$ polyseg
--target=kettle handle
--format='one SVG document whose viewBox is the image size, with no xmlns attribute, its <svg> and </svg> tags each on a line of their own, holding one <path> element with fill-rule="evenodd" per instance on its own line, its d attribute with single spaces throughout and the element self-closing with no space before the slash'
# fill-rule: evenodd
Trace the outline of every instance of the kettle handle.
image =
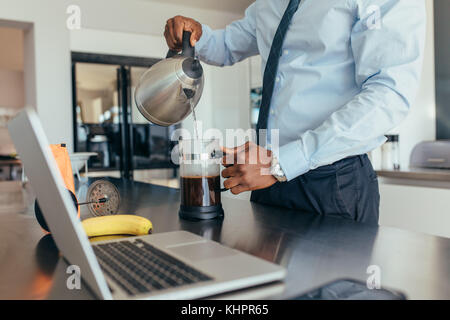
<svg viewBox="0 0 450 320">
<path fill-rule="evenodd" d="M 171 58 L 177 55 L 178 53 L 177 51 L 173 50 L 170 49 L 167 54 L 166 57 L 166 59 Z"/>
<path fill-rule="evenodd" d="M 191 32 L 187 31 L 183 31 L 182 48 L 182 50 L 181 55 L 185 57 L 190 57 L 194 58 L 195 56 L 195 48 L 190 44 Z M 170 58 L 178 54 L 178 52 L 174 50 L 169 50 L 166 56 L 166 58 Z"/>
<path fill-rule="evenodd" d="M 182 56 L 194 58 L 195 56 L 195 49 L 193 46 L 192 47 L 190 42 L 191 36 L 191 32 L 189 31 L 183 31 L 182 48 Z"/>
</svg>

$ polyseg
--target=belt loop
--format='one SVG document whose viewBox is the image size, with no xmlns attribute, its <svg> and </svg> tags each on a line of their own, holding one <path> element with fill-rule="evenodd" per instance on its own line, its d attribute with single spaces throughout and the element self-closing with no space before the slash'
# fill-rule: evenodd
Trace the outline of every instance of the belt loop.
<svg viewBox="0 0 450 320">
<path fill-rule="evenodd" d="M 300 181 L 303 185 L 307 184 L 308 180 L 306 177 L 306 173 L 298 177 Z"/>
<path fill-rule="evenodd" d="M 364 159 L 365 161 L 364 157 L 365 159 L 364 155 L 358 155 L 358 157 L 360 161 L 361 167 L 364 167 L 365 166 Z"/>
</svg>

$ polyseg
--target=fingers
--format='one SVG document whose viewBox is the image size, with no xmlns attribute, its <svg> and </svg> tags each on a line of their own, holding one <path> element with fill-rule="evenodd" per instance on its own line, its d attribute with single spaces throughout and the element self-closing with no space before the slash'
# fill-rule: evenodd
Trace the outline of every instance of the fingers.
<svg viewBox="0 0 450 320">
<path fill-rule="evenodd" d="M 202 34 L 202 30 L 201 26 L 198 28 L 194 28 L 192 32 L 190 42 L 191 40 L 191 46 L 195 46 L 195 45 L 200 39 Z"/>
<path fill-rule="evenodd" d="M 180 16 L 177 16 L 173 18 L 174 40 L 176 45 L 180 47 L 182 46 L 183 31 L 185 30 L 190 31 L 185 28 L 185 20 L 184 18 Z"/>
<path fill-rule="evenodd" d="M 171 50 L 179 50 L 180 48 L 177 44 L 174 35 L 174 18 L 167 20 L 164 34 L 166 41 L 168 45 Z"/>
<path fill-rule="evenodd" d="M 200 38 L 202 34 L 202 28 L 201 24 L 196 21 L 192 19 L 180 16 L 178 16 L 174 18 L 175 24 L 175 34 L 177 38 L 177 40 L 182 46 L 182 43 L 183 31 L 187 31 L 191 32 L 190 42 L 191 46 L 195 46 L 196 43 Z"/>
<path fill-rule="evenodd" d="M 224 186 L 225 188 L 230 190 L 233 194 L 238 194 L 242 192 L 250 190 L 248 188 L 245 184 L 245 182 L 241 174 L 242 171 L 240 166 L 239 165 L 235 165 L 227 168 L 222 171 L 222 175 L 224 178 L 228 178 L 228 179 L 224 181 Z"/>
<path fill-rule="evenodd" d="M 169 30 L 169 21 L 168 21 L 165 28 L 164 35 L 166 42 L 168 46 L 171 50 L 175 50 L 175 45 L 172 38 L 171 33 Z"/>
<path fill-rule="evenodd" d="M 229 167 L 234 165 L 237 161 L 237 154 L 231 153 L 225 153 L 222 159 L 222 163 L 225 167 Z"/>
<path fill-rule="evenodd" d="M 238 170 L 237 166 L 230 166 L 226 168 L 222 171 L 222 177 L 227 178 L 229 178 L 237 175 L 237 170 Z"/>
<path fill-rule="evenodd" d="M 169 47 L 173 50 L 180 50 L 182 47 L 183 31 L 190 31 L 191 35 L 190 42 L 193 47 L 200 38 L 202 34 L 202 27 L 200 23 L 190 18 L 185 17 L 181 16 L 176 16 L 168 20 L 167 20 L 164 34 L 167 43 Z"/>
<path fill-rule="evenodd" d="M 227 189 L 231 189 L 239 185 L 239 179 L 235 177 L 232 177 L 224 181 L 224 187 Z"/>
<path fill-rule="evenodd" d="M 231 177 L 226 180 L 224 182 L 224 187 L 229 190 L 234 194 L 238 194 L 250 190 L 249 188 L 244 182 L 241 176 L 230 176 L 226 173 L 222 172 L 222 174 L 225 178 L 225 176 L 229 177 Z"/>
<path fill-rule="evenodd" d="M 250 144 L 251 143 L 247 142 L 246 143 L 240 146 L 234 147 L 232 148 L 222 147 L 222 151 L 225 153 L 230 154 L 235 154 L 249 149 Z"/>
<path fill-rule="evenodd" d="M 181 45 L 177 40 L 175 32 L 175 20 L 173 19 L 171 19 L 169 24 L 169 28 L 170 36 L 172 40 L 174 45 L 174 49 L 177 50 L 181 49 L 182 46 Z"/>
<path fill-rule="evenodd" d="M 250 190 L 249 188 L 242 185 L 236 185 L 238 186 L 234 187 L 230 190 L 232 194 L 236 195 Z"/>
<path fill-rule="evenodd" d="M 239 163 L 238 161 L 237 161 L 240 154 L 248 151 L 251 145 L 250 142 L 248 142 L 238 147 L 230 148 L 222 147 L 222 151 L 224 152 L 224 156 L 222 161 L 224 166 L 232 164 Z M 243 163 L 245 163 L 245 157 L 244 155 L 242 158 L 241 156 L 241 161 L 244 161 Z"/>
</svg>

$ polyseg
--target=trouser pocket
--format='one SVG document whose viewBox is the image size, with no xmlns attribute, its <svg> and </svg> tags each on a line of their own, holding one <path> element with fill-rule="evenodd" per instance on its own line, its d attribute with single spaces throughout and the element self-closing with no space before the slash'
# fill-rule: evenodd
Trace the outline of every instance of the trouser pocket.
<svg viewBox="0 0 450 320">
<path fill-rule="evenodd" d="M 354 219 L 354 215 L 357 198 L 355 187 L 355 174 L 352 166 L 346 166 L 338 170 L 335 165 L 328 165 L 309 172 L 303 176 L 305 192 L 309 200 L 317 213 L 330 216 L 337 216 L 350 219 Z"/>
<path fill-rule="evenodd" d="M 354 220 L 360 222 L 377 225 L 379 217 L 379 209 L 380 199 L 378 181 L 376 173 L 373 169 L 369 159 L 365 154 L 354 158 L 355 160 L 351 164 L 346 164 L 338 168 L 336 172 L 338 192 L 337 196 L 343 212 L 347 213 L 349 217 Z"/>
<path fill-rule="evenodd" d="M 340 213 L 356 221 L 358 210 L 360 191 L 360 179 L 359 175 L 361 170 L 361 167 L 358 161 L 352 161 L 346 165 L 336 170 L 336 185 L 337 191 L 336 198 L 341 210 Z"/>
</svg>

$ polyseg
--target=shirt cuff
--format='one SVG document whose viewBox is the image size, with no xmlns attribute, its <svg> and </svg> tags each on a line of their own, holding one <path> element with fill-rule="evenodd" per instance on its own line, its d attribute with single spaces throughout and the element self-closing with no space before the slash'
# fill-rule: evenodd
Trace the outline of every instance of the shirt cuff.
<svg viewBox="0 0 450 320">
<path fill-rule="evenodd" d="M 205 46 L 212 33 L 212 29 L 209 26 L 202 24 L 202 35 L 198 41 L 195 46 L 196 51 L 200 53 L 200 52 Z"/>
<path fill-rule="evenodd" d="M 288 181 L 289 181 L 309 171 L 310 167 L 309 162 L 306 158 L 302 150 L 298 141 L 293 141 L 279 148 L 278 152 L 274 152 L 278 159 L 280 166 L 284 173 Z"/>
</svg>

